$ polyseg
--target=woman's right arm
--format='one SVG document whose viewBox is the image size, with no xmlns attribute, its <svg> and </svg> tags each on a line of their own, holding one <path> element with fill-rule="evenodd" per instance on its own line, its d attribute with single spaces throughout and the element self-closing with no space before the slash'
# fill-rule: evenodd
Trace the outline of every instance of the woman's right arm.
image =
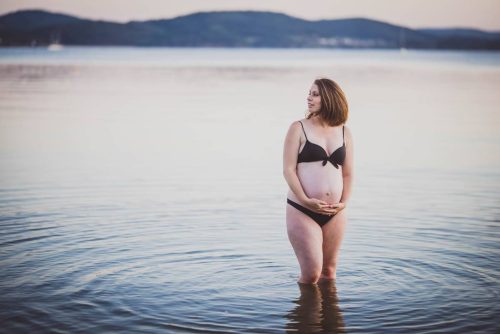
<svg viewBox="0 0 500 334">
<path fill-rule="evenodd" d="M 300 144 L 301 132 L 301 127 L 298 121 L 294 121 L 290 126 L 285 138 L 283 156 L 283 175 L 289 187 L 301 202 L 308 203 L 309 198 L 305 193 L 298 177 L 296 169 L 297 163 L 298 153 L 301 143 Z"/>
<path fill-rule="evenodd" d="M 331 205 L 324 201 L 314 198 L 309 198 L 305 193 L 298 177 L 296 169 L 299 149 L 301 144 L 300 142 L 301 134 L 301 125 L 296 121 L 290 125 L 289 129 L 286 136 L 284 145 L 283 162 L 283 172 L 285 179 L 293 193 L 297 196 L 298 200 L 315 212 L 325 214 L 333 214 L 335 209 L 331 207 Z"/>
</svg>

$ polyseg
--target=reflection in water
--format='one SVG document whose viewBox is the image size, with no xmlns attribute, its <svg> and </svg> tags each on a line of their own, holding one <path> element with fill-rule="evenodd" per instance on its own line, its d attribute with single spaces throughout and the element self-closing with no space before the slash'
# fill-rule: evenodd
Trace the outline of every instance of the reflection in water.
<svg viewBox="0 0 500 334">
<path fill-rule="evenodd" d="M 287 333 L 345 333 L 345 326 L 341 310 L 338 304 L 338 299 L 335 281 L 329 280 L 321 280 L 316 284 L 304 284 L 298 283 L 301 295 L 294 303 L 298 305 L 291 310 L 286 317 L 288 321 L 286 328 Z"/>
</svg>

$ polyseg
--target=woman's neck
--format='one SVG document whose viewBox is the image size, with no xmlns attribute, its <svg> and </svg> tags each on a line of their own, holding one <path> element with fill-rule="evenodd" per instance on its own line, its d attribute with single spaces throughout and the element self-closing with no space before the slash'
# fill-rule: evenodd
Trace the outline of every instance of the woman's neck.
<svg viewBox="0 0 500 334">
<path fill-rule="evenodd" d="M 329 128 L 330 126 L 327 122 L 322 119 L 319 115 L 315 114 L 310 118 L 313 123 L 315 125 L 325 129 Z"/>
</svg>

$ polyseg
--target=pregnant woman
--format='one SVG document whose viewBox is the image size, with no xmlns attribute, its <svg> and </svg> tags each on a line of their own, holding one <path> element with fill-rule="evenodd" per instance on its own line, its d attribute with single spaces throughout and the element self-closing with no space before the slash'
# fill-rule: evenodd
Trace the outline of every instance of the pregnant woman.
<svg viewBox="0 0 500 334">
<path fill-rule="evenodd" d="M 287 198 L 286 219 L 288 236 L 298 260 L 301 272 L 298 283 L 315 284 L 321 279 L 335 280 L 341 242 L 343 238 L 346 221 L 346 213 L 345 209 L 351 193 L 353 162 L 353 149 L 351 131 L 344 125 L 348 117 L 348 106 L 346 98 L 338 84 L 328 78 L 316 79 L 311 87 L 307 98 L 308 114 L 305 119 L 293 122 L 290 126 L 286 136 L 284 145 L 283 168 L 284 176 L 289 187 Z"/>
</svg>

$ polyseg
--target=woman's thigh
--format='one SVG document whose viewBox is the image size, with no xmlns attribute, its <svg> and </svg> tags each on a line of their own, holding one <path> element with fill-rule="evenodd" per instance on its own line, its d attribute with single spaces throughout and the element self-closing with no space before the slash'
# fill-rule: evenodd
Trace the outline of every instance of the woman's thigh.
<svg viewBox="0 0 500 334">
<path fill-rule="evenodd" d="M 336 266 L 340 250 L 341 243 L 343 239 L 345 231 L 345 227 L 347 222 L 347 218 L 344 210 L 342 210 L 330 221 L 322 227 L 323 231 L 323 263 L 324 267 L 332 266 Z"/>
<path fill-rule="evenodd" d="M 323 233 L 321 227 L 312 219 L 290 205 L 287 204 L 286 212 L 287 234 L 298 260 L 302 271 L 310 271 L 321 270 L 323 259 L 322 243 L 323 245 Z"/>
</svg>

